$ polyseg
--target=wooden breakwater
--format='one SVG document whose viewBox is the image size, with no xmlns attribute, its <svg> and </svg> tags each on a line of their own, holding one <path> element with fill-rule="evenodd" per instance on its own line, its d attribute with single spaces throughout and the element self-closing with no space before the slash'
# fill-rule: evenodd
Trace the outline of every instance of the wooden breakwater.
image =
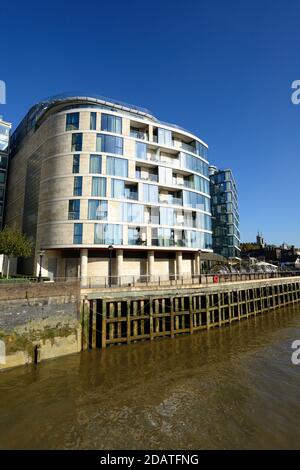
<svg viewBox="0 0 300 470">
<path fill-rule="evenodd" d="M 216 327 L 220 327 L 281 307 L 300 301 L 300 277 L 252 281 L 213 285 L 184 287 L 155 291 L 124 292 L 124 291 L 105 292 L 85 291 L 81 306 L 82 349 L 104 348 L 116 344 L 127 344 L 142 340 L 152 340 L 157 338 L 168 337 L 174 338 L 177 334 L 191 334 L 195 332 Z"/>
</svg>

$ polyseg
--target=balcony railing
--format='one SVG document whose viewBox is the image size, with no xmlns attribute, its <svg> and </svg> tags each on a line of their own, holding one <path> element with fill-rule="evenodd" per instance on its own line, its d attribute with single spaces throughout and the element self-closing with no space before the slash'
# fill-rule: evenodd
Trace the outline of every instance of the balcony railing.
<svg viewBox="0 0 300 470">
<path fill-rule="evenodd" d="M 131 137 L 143 140 L 148 140 L 148 134 L 145 132 L 133 130 L 130 130 L 130 137 Z"/>
<path fill-rule="evenodd" d="M 76 212 L 69 212 L 68 215 L 68 220 L 79 220 L 80 218 L 80 212 L 78 211 L 74 211 Z"/>
<path fill-rule="evenodd" d="M 125 194 L 125 198 L 127 199 L 134 200 L 138 200 L 138 192 L 126 192 Z"/>
<path fill-rule="evenodd" d="M 147 244 L 146 240 L 142 240 L 141 238 L 129 238 L 128 241 L 128 245 L 137 245 L 142 246 Z"/>
<path fill-rule="evenodd" d="M 176 205 L 181 205 L 183 204 L 183 200 L 181 198 L 171 197 L 173 198 L 167 197 L 169 198 L 163 198 L 159 197 L 159 203 L 165 204 Z"/>
</svg>

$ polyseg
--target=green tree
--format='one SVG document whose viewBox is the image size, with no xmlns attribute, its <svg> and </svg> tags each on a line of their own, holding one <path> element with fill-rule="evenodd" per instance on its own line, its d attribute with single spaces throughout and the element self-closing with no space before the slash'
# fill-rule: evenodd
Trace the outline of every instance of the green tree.
<svg viewBox="0 0 300 470">
<path fill-rule="evenodd" d="M 0 233 L 0 253 L 6 255 L 8 259 L 7 270 L 7 279 L 9 274 L 10 257 L 17 258 L 21 257 L 26 258 L 30 257 L 32 253 L 32 244 L 25 234 L 23 234 L 19 231 L 13 228 L 5 227 Z"/>
</svg>

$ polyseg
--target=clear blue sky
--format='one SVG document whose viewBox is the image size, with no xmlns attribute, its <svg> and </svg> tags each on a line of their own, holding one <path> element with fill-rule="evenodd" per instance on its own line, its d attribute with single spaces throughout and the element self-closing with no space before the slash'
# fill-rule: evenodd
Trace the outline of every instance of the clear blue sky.
<svg viewBox="0 0 300 470">
<path fill-rule="evenodd" d="M 300 184 L 300 106 L 293 105 L 290 98 L 292 81 L 300 78 L 300 2 L 296 0 L 236 0 L 118 1 L 109 2 L 87 0 L 83 2 L 55 0 L 45 3 L 29 1 L 23 2 L 3 2 L 1 6 L 1 36 L 2 40 L 0 79 L 7 82 L 7 105 L 0 105 L 0 113 L 16 126 L 30 106 L 44 97 L 66 91 L 81 90 L 96 93 L 148 108 L 160 119 L 180 125 L 194 132 L 207 142 L 210 148 L 209 161 L 219 166 L 232 168 L 238 185 L 239 195 L 241 237 L 243 241 L 253 240 L 258 228 L 262 231 L 267 241 L 273 243 L 287 242 L 300 246 L 299 188 Z"/>
</svg>

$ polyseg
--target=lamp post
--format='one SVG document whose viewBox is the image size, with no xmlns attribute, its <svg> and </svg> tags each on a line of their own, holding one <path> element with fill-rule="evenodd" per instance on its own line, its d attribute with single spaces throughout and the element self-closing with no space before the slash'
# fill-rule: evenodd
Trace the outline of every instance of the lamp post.
<svg viewBox="0 0 300 470">
<path fill-rule="evenodd" d="M 43 257 L 45 253 L 45 250 L 40 249 L 38 253 L 39 255 L 39 269 L 38 282 L 41 282 L 42 278 L 42 265 Z"/>
<path fill-rule="evenodd" d="M 201 275 L 201 249 L 199 249 L 198 252 L 199 269 L 199 278 Z"/>
<path fill-rule="evenodd" d="M 111 287 L 112 283 L 112 257 L 113 245 L 109 245 L 108 247 L 109 253 L 109 273 L 108 286 Z"/>
</svg>

